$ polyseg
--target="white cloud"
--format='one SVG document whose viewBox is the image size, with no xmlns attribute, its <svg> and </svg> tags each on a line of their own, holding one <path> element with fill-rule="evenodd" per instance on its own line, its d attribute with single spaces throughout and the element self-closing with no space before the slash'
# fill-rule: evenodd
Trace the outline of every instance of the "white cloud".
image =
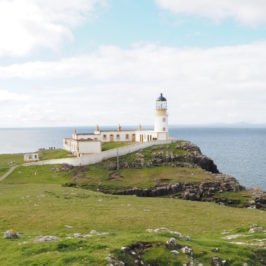
<svg viewBox="0 0 266 266">
<path fill-rule="evenodd" d="M 0 0 L 0 35 L 1 39 L 0 44 L 0 56 L 22 56 L 32 51 L 33 49 L 42 47 L 43 48 L 56 49 L 62 42 L 66 38 L 72 38 L 72 29 L 84 21 L 93 10 L 97 4 L 103 4 L 105 0 L 50 0 Z"/>
<path fill-rule="evenodd" d="M 162 8 L 170 11 L 175 14 L 196 15 L 209 18 L 217 21 L 221 20 L 225 18 L 231 17 L 235 19 L 241 23 L 249 25 L 258 25 L 256 24 L 266 23 L 266 18 L 265 14 L 266 10 L 266 0 L 184 0 L 155 0 L 158 5 Z"/>
<path fill-rule="evenodd" d="M 153 120 L 154 100 L 161 91 L 165 93 L 169 101 L 169 116 L 171 124 L 180 123 L 200 123 L 225 122 L 229 123 L 242 121 L 262 123 L 266 121 L 266 42 L 245 45 L 199 49 L 181 49 L 154 45 L 136 46 L 126 49 L 108 46 L 102 47 L 93 53 L 52 62 L 31 62 L 0 67 L 0 81 L 11 82 L 18 82 L 32 98 L 28 102 L 28 109 L 20 107 L 18 112 L 27 123 L 37 125 L 74 125 L 115 124 L 119 122 L 123 124 L 137 124 L 141 122 L 151 124 Z M 3 113 L 5 114 L 14 113 L 14 106 Z M 34 113 L 35 121 L 33 124 L 30 113 Z M 15 118 L 11 121 L 15 124 L 20 120 Z M 3 124 L 5 119 L 1 118 Z"/>
<path fill-rule="evenodd" d="M 0 90 L 0 104 L 8 103 L 13 102 L 21 102 L 26 101 L 30 99 L 30 97 L 21 93 L 16 93 L 8 91 L 10 90 L 5 90 L 4 89 Z"/>
</svg>

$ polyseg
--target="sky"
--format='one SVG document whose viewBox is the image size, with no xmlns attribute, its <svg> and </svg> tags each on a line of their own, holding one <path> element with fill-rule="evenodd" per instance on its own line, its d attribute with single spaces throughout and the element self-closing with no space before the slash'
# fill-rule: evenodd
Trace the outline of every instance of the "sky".
<svg viewBox="0 0 266 266">
<path fill-rule="evenodd" d="M 96 124 L 105 125 L 126 125 L 153 125 L 155 101 L 162 91 L 168 101 L 169 123 L 173 125 L 193 125 L 245 123 L 266 124 L 266 0 L 97 0 L 0 0 L 0 127 L 92 126 Z"/>
</svg>

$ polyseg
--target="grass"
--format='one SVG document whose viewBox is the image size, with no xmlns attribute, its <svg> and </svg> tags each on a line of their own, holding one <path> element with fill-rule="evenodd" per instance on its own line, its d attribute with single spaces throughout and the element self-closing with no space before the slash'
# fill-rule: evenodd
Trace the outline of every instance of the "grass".
<svg viewBox="0 0 266 266">
<path fill-rule="evenodd" d="M 231 206 L 240 207 L 245 207 L 249 205 L 249 202 L 252 198 L 252 194 L 248 190 L 244 190 L 237 193 L 233 192 L 226 192 L 218 193 L 213 197 L 218 200 L 220 199 L 224 199 L 228 201 L 232 201 Z"/>
<path fill-rule="evenodd" d="M 86 187 L 96 190 L 99 185 L 107 192 L 111 192 L 115 190 L 125 189 L 134 187 L 143 188 L 151 188 L 161 183 L 173 183 L 186 182 L 199 183 L 204 180 L 206 181 L 213 180 L 213 176 L 209 173 L 199 168 L 190 168 L 178 167 L 174 168 L 168 167 L 159 167 L 136 169 L 128 168 L 130 169 L 122 169 L 118 172 L 110 171 L 104 169 L 98 165 L 93 165 L 83 171 L 78 173 L 78 177 L 76 182 L 79 186 Z M 72 176 L 75 176 L 74 172 Z"/>
<path fill-rule="evenodd" d="M 164 243 L 171 236 L 167 234 L 154 234 L 144 232 L 148 228 L 167 227 L 172 230 L 177 230 L 186 235 L 191 235 L 192 241 L 179 241 L 181 245 L 192 245 L 197 256 L 201 262 L 209 262 L 213 254 L 210 249 L 217 246 L 221 249 L 219 255 L 223 258 L 230 258 L 234 263 L 229 265 L 241 265 L 235 263 L 250 261 L 250 257 L 255 259 L 253 250 L 243 246 L 234 246 L 222 239 L 222 231 L 227 230 L 233 232 L 241 228 L 247 229 L 250 225 L 256 223 L 266 226 L 266 213 L 253 210 L 228 208 L 209 203 L 194 202 L 162 198 L 143 198 L 105 195 L 85 190 L 62 187 L 58 184 L 42 184 L 43 180 L 38 184 L 2 184 L 0 188 L 0 230 L 3 232 L 8 229 L 12 228 L 22 233 L 23 238 L 15 241 L 0 239 L 0 264 L 11 265 L 106 265 L 105 258 L 110 253 L 119 253 L 120 247 L 139 241 Z M 165 248 L 163 246 L 150 250 L 143 258 L 147 261 L 159 261 L 161 265 L 175 265 L 189 259 L 184 256 L 179 258 L 171 257 Z M 98 236 L 88 239 L 65 239 L 71 234 L 78 232 L 85 234 L 93 230 L 109 232 L 108 236 Z M 38 244 L 34 243 L 35 237 L 41 235 L 56 235 L 62 240 L 55 243 L 44 243 Z M 64 226 L 69 225 L 73 227 L 69 229 Z"/>
<path fill-rule="evenodd" d="M 64 182 L 68 182 L 70 179 L 70 173 L 68 172 L 62 171 L 62 166 L 58 165 L 46 165 L 42 166 L 31 166 L 27 167 L 21 166 L 19 167 L 6 178 L 2 183 L 11 184 L 63 184 Z"/>
<path fill-rule="evenodd" d="M 25 161 L 24 160 L 23 154 L 0 154 L 0 178 L 3 175 L 13 166 L 21 164 Z"/>
<path fill-rule="evenodd" d="M 145 251 L 142 257 L 146 264 L 157 265 L 181 265 L 190 261 L 189 256 L 182 254 L 175 256 L 169 252 L 164 243 L 173 235 L 169 233 L 148 233 L 145 229 L 165 227 L 191 237 L 191 241 L 177 240 L 180 246 L 192 246 L 194 254 L 194 262 L 200 262 L 210 266 L 212 257 L 217 256 L 228 261 L 225 265 L 261 265 L 259 260 L 266 257 L 265 249 L 250 245 L 257 239 L 261 240 L 265 239 L 265 233 L 248 234 L 249 227 L 254 223 L 266 227 L 266 212 L 256 210 L 225 207 L 212 203 L 187 201 L 170 198 L 146 198 L 131 196 L 115 196 L 78 188 L 67 187 L 61 186 L 68 182 L 72 182 L 74 177 L 79 182 L 96 190 L 99 184 L 111 189 L 134 186 L 143 187 L 153 186 L 161 182 L 199 182 L 204 179 L 212 179 L 212 175 L 198 168 L 175 167 L 156 167 L 140 169 L 121 169 L 119 175 L 112 176 L 112 172 L 104 168 L 106 161 L 99 164 L 87 167 L 65 169 L 61 166 L 40 166 L 18 167 L 0 186 L 0 229 L 2 233 L 9 229 L 13 229 L 22 234 L 22 238 L 15 240 L 0 239 L 0 265 L 106 265 L 106 256 L 113 254 L 132 265 L 132 258 L 120 251 L 122 246 L 128 246 L 137 242 L 148 242 L 153 243 L 153 247 Z M 34 243 L 35 238 L 42 235 L 51 235 L 60 237 L 59 242 L 49 243 Z M 108 232 L 108 235 L 97 235 L 87 239 L 72 238 L 74 233 L 88 234 L 93 229 L 99 231 Z M 243 192 L 237 196 L 228 192 L 224 196 L 228 198 L 239 197 L 243 200 L 249 196 Z M 152 152 L 159 148 L 150 148 L 142 151 L 146 158 L 150 158 Z M 230 234 L 240 234 L 237 240 L 227 240 L 223 237 Z M 136 154 L 132 154 L 119 159 L 129 161 L 135 158 Z M 231 241 L 245 241 L 245 245 L 234 245 Z M 214 252 L 213 248 L 219 248 L 219 253 Z M 173 152 L 182 153 L 173 149 Z"/>
<path fill-rule="evenodd" d="M 129 145 L 133 144 L 133 142 L 104 142 L 106 143 L 102 143 L 102 151 L 104 151 L 112 149 L 118 148 Z"/>
<path fill-rule="evenodd" d="M 74 155 L 73 155 L 67 151 L 63 149 L 48 150 L 46 149 L 44 150 L 40 150 L 38 151 L 39 157 L 40 160 L 44 160 L 57 159 L 70 157 L 74 157 Z"/>
</svg>

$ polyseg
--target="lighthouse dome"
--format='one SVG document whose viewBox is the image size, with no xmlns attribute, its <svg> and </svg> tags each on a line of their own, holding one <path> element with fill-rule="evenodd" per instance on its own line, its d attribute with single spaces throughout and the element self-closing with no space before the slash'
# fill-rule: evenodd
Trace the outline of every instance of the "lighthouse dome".
<svg viewBox="0 0 266 266">
<path fill-rule="evenodd" d="M 157 100 L 158 101 L 167 101 L 167 100 L 163 95 L 162 93 L 161 93 Z"/>
</svg>

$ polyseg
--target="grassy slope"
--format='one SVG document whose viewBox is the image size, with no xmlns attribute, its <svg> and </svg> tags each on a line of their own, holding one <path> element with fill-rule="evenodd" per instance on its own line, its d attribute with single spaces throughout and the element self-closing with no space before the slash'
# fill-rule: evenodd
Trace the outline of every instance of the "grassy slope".
<svg viewBox="0 0 266 266">
<path fill-rule="evenodd" d="M 45 264 L 52 265 L 106 265 L 105 258 L 110 252 L 118 254 L 121 246 L 125 246 L 138 241 L 151 241 L 164 242 L 169 239 L 170 234 L 150 234 L 144 231 L 149 228 L 167 227 L 192 237 L 192 241 L 178 241 L 182 245 L 192 245 L 198 261 L 202 262 L 208 265 L 211 257 L 216 256 L 227 259 L 231 259 L 232 263 L 226 265 L 239 265 L 244 262 L 253 262 L 256 266 L 256 259 L 252 248 L 244 246 L 235 246 L 222 239 L 222 231 L 227 230 L 233 233 L 240 231 L 246 231 L 250 225 L 255 223 L 266 226 L 266 213 L 255 210 L 228 208 L 209 203 L 194 202 L 163 198 L 139 198 L 132 196 L 112 196 L 86 190 L 62 187 L 61 185 L 68 180 L 72 172 L 56 171 L 60 166 L 39 166 L 35 167 L 20 167 L 5 180 L 0 186 L 0 230 L 3 231 L 12 228 L 24 234 L 23 238 L 15 241 L 0 239 L 0 264 L 9 265 L 41 265 Z M 162 265 L 178 265 L 189 260 L 183 255 L 178 257 L 170 256 L 169 251 L 162 247 L 158 247 L 147 252 L 144 257 L 147 261 L 152 262 L 156 259 Z M 85 234 L 93 229 L 110 232 L 108 236 L 95 236 L 90 239 L 65 239 L 69 235 L 77 232 Z M 34 238 L 41 235 L 55 235 L 60 237 L 61 241 L 54 243 L 44 243 L 38 244 L 34 243 Z M 220 253 L 216 254 L 211 251 L 215 247 L 220 247 Z M 74 226 L 70 230 L 65 225 Z M 256 237 L 264 237 L 260 235 Z"/>
<path fill-rule="evenodd" d="M 104 151 L 112 149 L 121 147 L 125 146 L 130 145 L 133 143 L 131 142 L 105 142 L 107 143 L 102 143 L 102 151 Z"/>
<path fill-rule="evenodd" d="M 199 182 L 203 180 L 212 180 L 213 176 L 205 171 L 201 169 L 197 168 L 185 168 L 179 167 L 175 168 L 167 167 L 160 167 L 137 169 L 121 169 L 118 175 L 111 176 L 114 172 L 103 169 L 100 165 L 96 165 L 89 167 L 89 169 L 83 173 L 79 173 L 80 179 L 76 183 L 81 186 L 86 187 L 93 189 L 97 189 L 99 185 L 107 191 L 110 191 L 135 187 L 142 188 L 149 188 L 153 187 L 159 183 L 164 182 L 170 183 L 185 182 Z"/>
<path fill-rule="evenodd" d="M 13 166 L 21 164 L 24 162 L 23 154 L 1 154 L 0 157 L 0 178 L 3 175 Z"/>
<path fill-rule="evenodd" d="M 122 178 L 110 180 L 110 171 L 103 169 L 104 163 L 82 169 L 71 169 L 67 171 L 60 170 L 62 166 L 44 166 L 18 167 L 0 186 L 0 232 L 13 228 L 24 235 L 20 240 L 6 240 L 0 237 L 0 265 L 106 265 L 105 257 L 111 253 L 121 255 L 120 248 L 138 241 L 146 241 L 163 243 L 171 237 L 170 233 L 154 234 L 144 232 L 148 228 L 167 227 L 192 237 L 192 241 L 178 241 L 182 246 L 192 245 L 195 255 L 195 260 L 209 265 L 212 257 L 218 256 L 228 261 L 227 265 L 242 265 L 247 262 L 251 265 L 260 265 L 255 254 L 259 251 L 262 256 L 265 251 L 257 247 L 231 245 L 228 240 L 224 240 L 222 232 L 225 230 L 232 234 L 240 232 L 246 234 L 251 224 L 258 224 L 266 227 L 266 212 L 248 209 L 240 209 L 225 207 L 212 203 L 208 203 L 185 201 L 167 198 L 139 198 L 132 196 L 113 196 L 76 188 L 61 187 L 63 184 L 72 180 L 73 176 L 82 176 L 81 180 L 97 189 L 99 182 L 110 188 L 117 188 L 131 186 L 148 187 L 162 181 L 166 178 L 175 181 L 187 180 L 197 182 L 203 178 L 213 178 L 202 169 L 161 167 L 141 169 L 125 169 L 120 172 Z M 162 246 L 147 251 L 143 257 L 146 262 L 162 265 L 180 265 L 190 259 L 184 255 L 175 256 Z M 108 236 L 95 236 L 89 239 L 65 239 L 77 232 L 85 234 L 89 233 L 92 229 L 109 232 Z M 59 236 L 61 240 L 55 243 L 34 243 L 35 236 L 52 235 Z M 145 158 L 149 158 L 154 149 L 144 149 Z M 129 161 L 135 158 L 135 153 L 121 158 Z M 265 238 L 265 234 L 256 234 L 253 238 Z M 219 247 L 220 253 L 212 252 L 213 247 Z M 174 153 L 184 153 L 168 146 Z M 248 237 L 242 236 L 239 241 L 246 241 Z M 65 225 L 73 226 L 70 230 Z"/>
<path fill-rule="evenodd" d="M 20 165 L 24 163 L 24 158 L 23 154 L 0 154 L 0 177 L 6 173 L 11 167 L 16 165 Z M 57 159 L 69 157 L 73 157 L 74 156 L 65 150 L 61 149 L 56 149 L 54 150 L 39 150 L 38 152 L 40 161 L 41 160 Z"/>
</svg>

